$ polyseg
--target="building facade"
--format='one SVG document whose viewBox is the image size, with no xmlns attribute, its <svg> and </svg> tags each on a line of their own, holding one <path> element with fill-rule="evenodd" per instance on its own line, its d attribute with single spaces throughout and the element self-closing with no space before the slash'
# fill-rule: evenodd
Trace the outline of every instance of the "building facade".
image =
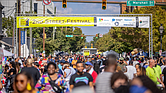
<svg viewBox="0 0 166 93">
<path fill-rule="evenodd" d="M 0 0 L 1 4 L 5 7 L 2 9 L 2 17 L 4 17 L 8 18 L 10 16 L 14 17 L 17 12 L 17 7 L 18 9 L 17 2 L 19 0 Z M 8 37 L 6 31 L 8 30 L 6 29 L 2 29 L 3 33 L 6 37 L 3 38 L 0 42 L 0 47 L 1 47 L 11 52 L 16 53 L 13 51 L 17 51 L 15 46 L 13 45 L 16 45 L 16 38 L 15 40 L 15 44 L 13 44 L 12 39 L 12 37 Z M 39 14 L 43 14 L 44 10 L 43 12 L 44 7 L 43 5 L 43 1 L 32 0 L 32 10 L 33 14 Z M 25 37 L 28 35 L 26 33 L 24 38 L 26 39 L 25 41 L 26 43 L 21 45 L 21 57 L 25 57 L 29 56 L 29 41 L 30 43 L 29 37 Z M 20 10 L 22 14 L 30 13 L 30 0 L 20 0 Z M 54 9 L 54 4 L 53 1 L 50 5 L 46 5 L 45 8 L 45 14 L 54 14 L 55 8 Z M 32 47 L 33 48 L 32 51 L 33 55 L 37 54 L 35 52 L 34 46 L 35 48 L 34 44 Z M 35 42 L 34 38 L 33 40 L 33 43 Z M 43 15 L 39 15 L 41 16 Z"/>
<path fill-rule="evenodd" d="M 14 15 L 17 11 L 17 0 L 2 0 L 0 1 L 3 6 L 4 6 L 4 9 L 2 11 L 3 15 L 2 17 L 14 16 Z M 44 6 L 43 7 L 43 2 L 41 1 L 32 0 L 32 12 L 38 14 L 43 14 L 43 10 Z M 21 13 L 23 13 L 23 14 L 27 12 L 30 12 L 30 0 L 19 0 L 21 1 L 20 3 Z M 45 14 L 54 14 L 55 9 L 54 8 L 54 4 L 52 1 L 51 5 L 49 5 L 45 6 Z"/>
</svg>

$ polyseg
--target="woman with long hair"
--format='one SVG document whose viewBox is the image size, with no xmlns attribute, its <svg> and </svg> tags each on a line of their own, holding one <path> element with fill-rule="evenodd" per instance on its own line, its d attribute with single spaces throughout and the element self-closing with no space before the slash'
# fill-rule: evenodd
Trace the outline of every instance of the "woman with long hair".
<svg viewBox="0 0 166 93">
<path fill-rule="evenodd" d="M 34 88 L 34 84 L 33 79 L 30 74 L 29 74 L 26 72 L 22 72 L 18 74 L 17 74 L 14 79 L 14 85 L 13 83 L 14 93 L 36 93 L 35 89 Z"/>
<path fill-rule="evenodd" d="M 12 76 L 10 75 L 15 75 L 16 73 L 16 64 L 14 62 L 10 62 L 9 65 L 10 70 L 8 72 L 8 77 Z"/>
<path fill-rule="evenodd" d="M 21 67 L 20 69 L 21 65 L 21 64 L 17 62 L 16 65 L 16 73 L 22 72 L 21 71 Z"/>
<path fill-rule="evenodd" d="M 16 73 L 16 66 L 14 62 L 10 62 L 9 64 L 9 68 L 10 68 L 7 72 L 7 78 L 5 84 L 6 84 L 5 87 L 7 92 L 12 91 L 13 91 L 13 86 L 12 88 L 13 82 L 12 81 Z"/>
<path fill-rule="evenodd" d="M 139 66 L 136 70 L 137 70 L 137 76 L 147 75 L 146 74 L 146 69 L 143 67 Z"/>
</svg>

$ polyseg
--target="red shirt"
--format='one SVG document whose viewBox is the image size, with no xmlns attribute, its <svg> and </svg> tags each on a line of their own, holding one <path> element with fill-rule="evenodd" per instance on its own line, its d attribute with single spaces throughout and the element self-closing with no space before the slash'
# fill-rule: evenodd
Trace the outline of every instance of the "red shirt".
<svg viewBox="0 0 166 93">
<path fill-rule="evenodd" d="M 97 74 L 94 70 L 91 75 L 92 75 L 93 79 L 93 83 L 95 83 L 96 82 Z"/>
<path fill-rule="evenodd" d="M 39 65 L 42 67 L 43 67 L 42 62 L 43 61 L 39 61 Z"/>
<path fill-rule="evenodd" d="M 89 75 L 90 73 L 93 78 L 93 83 L 95 83 L 96 82 L 97 74 L 93 69 L 92 67 L 89 72 Z"/>
</svg>

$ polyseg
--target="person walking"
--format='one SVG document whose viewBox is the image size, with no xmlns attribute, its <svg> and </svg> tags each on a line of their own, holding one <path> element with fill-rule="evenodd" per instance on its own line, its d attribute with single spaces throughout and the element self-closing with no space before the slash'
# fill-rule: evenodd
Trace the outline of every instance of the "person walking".
<svg viewBox="0 0 166 93">
<path fill-rule="evenodd" d="M 149 60 L 149 65 L 146 69 L 146 74 L 156 85 L 157 83 L 157 77 L 155 71 L 153 67 L 155 67 L 155 62 L 151 57 Z"/>
<path fill-rule="evenodd" d="M 71 77 L 69 82 L 70 86 L 70 92 L 72 92 L 73 88 L 79 87 L 82 86 L 90 86 L 88 87 L 92 88 L 93 91 L 93 80 L 92 76 L 88 73 L 87 72 L 83 72 L 84 68 L 84 66 L 83 62 L 79 61 L 76 63 L 76 65 L 77 73 L 73 74 Z"/>
<path fill-rule="evenodd" d="M 91 75 L 93 78 L 93 86 L 95 86 L 96 79 L 97 77 L 97 73 L 94 71 L 93 66 L 91 62 L 87 62 L 85 63 L 86 71 L 87 73 L 91 74 Z"/>
<path fill-rule="evenodd" d="M 33 79 L 29 73 L 25 72 L 20 72 L 22 73 L 17 74 L 14 79 L 14 85 L 13 83 L 14 91 L 13 93 L 36 93 L 35 89 L 34 88 L 34 84 Z"/>
<path fill-rule="evenodd" d="M 40 77 L 40 74 L 37 68 L 33 67 L 32 64 L 33 63 L 32 59 L 27 59 L 26 66 L 27 67 L 22 68 L 21 72 L 25 72 L 29 73 L 32 77 L 34 81 L 34 84 L 35 86 Z"/>
<path fill-rule="evenodd" d="M 128 64 L 124 63 L 124 59 L 125 58 L 121 57 L 119 62 L 118 65 L 121 69 L 124 73 L 125 72 L 125 68 L 127 65 Z"/>
<path fill-rule="evenodd" d="M 72 64 L 73 67 L 76 71 L 76 65 L 77 61 L 75 56 L 74 59 L 73 59 L 71 64 Z"/>
<path fill-rule="evenodd" d="M 137 72 L 135 67 L 133 67 L 133 62 L 131 61 L 129 61 L 129 65 L 127 67 L 126 65 L 127 71 L 128 74 L 129 72 L 129 80 L 131 80 L 136 76 Z"/>
<path fill-rule="evenodd" d="M 41 76 L 38 82 L 35 87 L 38 91 L 41 91 L 41 93 L 46 93 L 44 92 L 49 93 L 66 93 L 64 92 L 68 91 L 68 89 L 64 90 L 67 86 L 66 85 L 63 75 L 59 74 L 54 71 L 56 71 L 56 67 L 57 67 L 55 63 L 53 62 L 49 62 L 47 66 L 47 72 Z"/>
<path fill-rule="evenodd" d="M 111 89 L 110 84 L 110 82 L 111 78 L 110 78 L 115 71 L 117 66 L 116 55 L 112 54 L 108 54 L 110 55 L 107 55 L 106 60 L 106 66 L 105 71 L 101 74 L 99 74 L 96 80 L 96 85 L 95 83 L 96 87 L 96 93 L 114 93 L 113 89 Z"/>
</svg>

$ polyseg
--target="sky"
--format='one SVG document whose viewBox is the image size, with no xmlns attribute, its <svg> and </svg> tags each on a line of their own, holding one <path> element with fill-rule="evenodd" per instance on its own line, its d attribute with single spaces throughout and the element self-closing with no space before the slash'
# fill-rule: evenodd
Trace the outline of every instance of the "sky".
<svg viewBox="0 0 166 93">
<path fill-rule="evenodd" d="M 56 7 L 56 13 L 59 14 L 119 14 L 120 12 L 120 8 L 119 4 L 107 4 L 107 8 L 106 10 L 102 10 L 102 4 L 100 3 L 75 3 L 67 2 L 67 8 L 63 9 L 65 8 L 62 8 L 62 2 L 54 2 L 54 6 Z M 105 34 L 106 33 L 110 31 L 108 30 L 112 27 L 80 27 L 82 30 L 83 34 L 88 35 L 95 35 L 99 33 L 101 34 Z M 88 42 L 93 40 L 93 37 L 86 37 L 86 39 Z M 100 0 L 83 0 L 86 1 L 102 1 Z M 127 1 L 125 0 L 115 0 L 118 1 Z M 114 0 L 106 0 L 109 1 L 116 1 Z"/>
</svg>

